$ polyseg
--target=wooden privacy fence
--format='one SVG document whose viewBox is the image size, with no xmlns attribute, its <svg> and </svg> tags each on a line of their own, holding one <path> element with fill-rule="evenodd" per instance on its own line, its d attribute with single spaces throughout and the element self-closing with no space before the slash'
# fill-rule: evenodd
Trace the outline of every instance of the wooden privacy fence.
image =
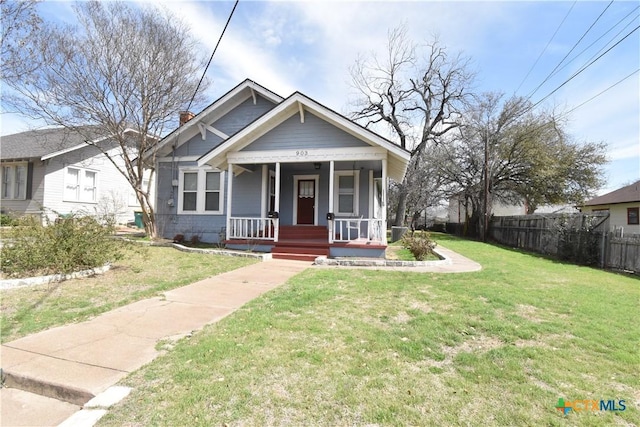
<svg viewBox="0 0 640 427">
<path fill-rule="evenodd" d="M 575 213 L 577 214 L 554 214 L 493 217 L 490 224 L 489 235 L 494 241 L 506 245 L 540 253 L 582 264 L 625 270 L 640 273 L 640 238 L 634 237 L 616 237 L 607 231 L 609 225 L 608 214 Z"/>
</svg>

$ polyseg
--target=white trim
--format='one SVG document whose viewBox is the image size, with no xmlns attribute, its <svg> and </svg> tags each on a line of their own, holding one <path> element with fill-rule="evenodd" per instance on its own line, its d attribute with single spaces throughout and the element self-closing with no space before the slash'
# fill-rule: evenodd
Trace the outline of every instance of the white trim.
<svg viewBox="0 0 640 427">
<path fill-rule="evenodd" d="M 264 115 L 235 134 L 222 144 L 202 156 L 198 161 L 199 165 L 210 163 L 217 166 L 225 162 L 224 154 L 228 154 L 239 151 L 298 112 L 301 104 L 306 110 L 342 130 L 374 147 L 378 147 L 389 153 L 392 159 L 391 176 L 400 180 L 404 175 L 410 159 L 410 153 L 402 148 L 367 129 L 360 126 L 346 118 L 299 93 L 295 93 Z"/>
<path fill-rule="evenodd" d="M 269 101 L 277 104 L 282 102 L 283 98 L 249 79 L 246 79 L 199 113 L 192 119 L 161 140 L 157 147 L 145 154 L 144 157 L 146 158 L 167 148 L 168 145 L 177 140 L 180 144 L 175 147 L 174 149 L 185 143 L 199 131 L 197 124 L 201 122 L 205 122 L 211 124 L 236 107 L 251 97 L 251 91 L 255 91 L 261 96 Z M 181 137 L 185 133 L 192 136 Z"/>
<path fill-rule="evenodd" d="M 216 128 L 210 125 L 205 124 L 200 122 L 201 123 L 197 123 L 199 129 L 201 134 L 202 140 L 206 140 L 206 130 L 209 130 L 210 132 L 224 140 L 228 139 L 229 136 Z"/>
<path fill-rule="evenodd" d="M 175 157 L 160 157 L 155 160 L 158 162 L 164 163 L 169 162 L 195 162 L 200 157 L 198 156 L 177 156 Z"/>
<path fill-rule="evenodd" d="M 89 142 L 84 142 L 75 146 L 71 147 L 61 150 L 42 156 L 41 159 L 42 161 L 73 151 L 77 150 L 81 148 L 90 146 Z"/>
<path fill-rule="evenodd" d="M 334 204 L 335 214 L 336 218 L 341 217 L 351 217 L 359 215 L 359 201 L 360 179 L 360 170 L 341 170 L 334 172 L 335 178 L 337 185 L 334 185 L 334 200 L 338 202 Z M 353 212 L 340 212 L 339 197 L 340 186 L 339 183 L 339 176 L 351 176 L 354 178 L 353 201 Z"/>
<path fill-rule="evenodd" d="M 375 188 L 373 171 L 371 168 L 369 171 L 369 202 L 368 206 L 369 210 L 368 214 L 368 218 L 374 218 L 374 200 L 375 196 L 374 194 Z"/>
<path fill-rule="evenodd" d="M 74 165 L 68 165 L 63 168 L 63 182 L 62 201 L 67 202 L 80 203 L 97 204 L 99 200 L 99 177 L 100 171 L 95 169 L 90 169 L 81 167 Z M 76 198 L 67 198 L 68 174 L 68 169 L 73 169 L 78 172 L 76 184 Z M 89 200 L 84 198 L 86 186 L 85 187 L 86 175 L 87 173 L 91 173 L 95 174 L 94 178 L 93 199 Z"/>
<path fill-rule="evenodd" d="M 27 189 L 29 182 L 29 162 L 25 161 L 19 162 L 2 162 L 0 170 L 0 199 L 4 201 L 22 201 L 27 200 L 26 196 L 28 192 Z M 15 194 L 17 169 L 19 166 L 24 167 L 25 176 L 24 189 L 18 197 L 14 197 Z M 4 178 L 4 167 L 12 169 L 12 180 L 10 180 L 11 187 L 9 190 L 12 197 L 4 197 L 4 190 L 5 183 Z"/>
<path fill-rule="evenodd" d="M 250 151 L 232 152 L 227 154 L 227 160 L 235 164 L 273 163 L 277 161 L 285 163 L 326 162 L 331 160 L 340 161 L 354 161 L 381 160 L 387 158 L 387 153 L 383 148 L 375 147 L 352 147 L 350 148 L 314 149 L 268 150 L 262 151 Z"/>
<path fill-rule="evenodd" d="M 230 241 L 231 231 L 231 226 L 232 204 L 232 183 L 234 174 L 233 169 L 234 165 L 229 163 L 228 168 L 227 191 L 227 196 L 226 205 L 227 209 L 226 222 L 226 239 Z"/>
<path fill-rule="evenodd" d="M 181 215 L 220 215 L 224 214 L 224 184 L 225 172 L 212 168 L 182 167 L 179 170 L 178 199 L 177 213 Z M 206 196 L 206 173 L 213 173 L 219 173 L 220 184 L 219 185 L 219 209 L 216 211 L 209 211 L 205 210 Z M 184 176 L 185 173 L 197 173 L 196 204 L 196 210 L 184 210 L 183 206 Z"/>
<path fill-rule="evenodd" d="M 300 119 L 300 123 L 304 124 L 305 119 L 304 108 L 302 103 L 298 103 Z"/>
<path fill-rule="evenodd" d="M 320 198 L 319 197 L 319 174 L 314 174 L 312 175 L 293 175 L 293 216 L 292 214 L 293 221 L 293 225 L 298 225 L 297 220 L 298 196 L 298 181 L 303 180 L 315 180 L 314 207 L 314 225 L 318 225 L 318 206 Z"/>
<path fill-rule="evenodd" d="M 268 189 L 268 182 L 269 178 L 268 169 L 268 165 L 263 163 L 262 167 L 261 186 L 261 217 L 266 219 L 267 215 L 267 206 L 269 198 Z"/>
</svg>

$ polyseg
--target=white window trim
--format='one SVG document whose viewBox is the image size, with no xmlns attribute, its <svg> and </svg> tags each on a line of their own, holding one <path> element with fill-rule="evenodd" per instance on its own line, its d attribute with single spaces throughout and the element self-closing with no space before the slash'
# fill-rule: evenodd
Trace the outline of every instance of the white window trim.
<svg viewBox="0 0 640 427">
<path fill-rule="evenodd" d="M 63 202 L 82 203 L 97 204 L 99 199 L 99 171 L 94 169 L 89 169 L 80 167 L 73 165 L 64 167 L 64 172 L 63 189 L 62 196 Z M 75 199 L 68 199 L 66 190 L 68 181 L 68 169 L 73 169 L 78 171 L 78 197 Z M 95 174 L 94 188 L 95 188 L 93 200 L 88 200 L 83 197 L 85 193 L 85 187 L 86 173 L 89 172 Z"/>
<path fill-rule="evenodd" d="M 224 214 L 224 210 L 225 172 L 217 168 L 205 167 L 201 168 L 193 167 L 179 168 L 178 202 L 177 213 L 179 214 L 192 215 L 220 215 Z M 206 211 L 205 208 L 206 184 L 206 172 L 215 172 L 220 173 L 219 209 L 215 211 Z M 184 178 L 184 173 L 197 173 L 196 210 L 194 211 L 189 210 L 185 211 L 183 208 L 183 200 Z"/>
<path fill-rule="evenodd" d="M 0 181 L 2 181 L 2 185 L 0 188 L 0 194 L 2 200 L 26 200 L 27 189 L 28 181 L 28 162 L 13 162 L 11 163 L 2 163 L 2 168 L 0 171 L 1 172 Z M 25 166 L 25 183 L 23 192 L 17 197 L 14 196 L 15 192 L 16 180 L 16 174 L 15 172 L 19 166 Z M 6 167 L 10 168 L 14 171 L 12 173 L 13 175 L 9 192 L 11 196 L 9 197 L 4 197 L 4 168 Z"/>
<path fill-rule="evenodd" d="M 351 217 L 359 215 L 359 200 L 360 178 L 360 170 L 341 170 L 334 172 L 334 178 L 335 182 L 334 189 L 334 208 L 336 217 Z M 354 176 L 354 201 L 353 212 L 339 212 L 339 176 Z"/>
</svg>

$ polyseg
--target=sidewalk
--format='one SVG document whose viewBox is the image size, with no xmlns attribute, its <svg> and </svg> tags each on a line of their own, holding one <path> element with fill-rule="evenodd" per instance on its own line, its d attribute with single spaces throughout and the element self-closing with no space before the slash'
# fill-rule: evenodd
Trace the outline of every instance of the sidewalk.
<svg viewBox="0 0 640 427">
<path fill-rule="evenodd" d="M 58 425 L 80 409 L 82 405 L 126 376 L 156 358 L 160 353 L 156 348 L 158 340 L 183 336 L 221 319 L 251 300 L 284 283 L 291 277 L 310 267 L 311 263 L 283 260 L 270 260 L 211 277 L 164 293 L 164 297 L 157 297 L 137 302 L 103 314 L 89 321 L 50 329 L 2 345 L 0 364 L 7 388 L 0 389 L 1 409 L 0 426 L 37 426 Z"/>
</svg>

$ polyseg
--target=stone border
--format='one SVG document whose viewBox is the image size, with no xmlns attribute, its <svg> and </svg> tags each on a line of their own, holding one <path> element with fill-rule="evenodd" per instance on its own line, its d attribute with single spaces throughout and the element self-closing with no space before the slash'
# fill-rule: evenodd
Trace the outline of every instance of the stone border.
<svg viewBox="0 0 640 427">
<path fill-rule="evenodd" d="M 59 274 L 44 276 L 24 278 L 0 280 L 0 290 L 4 290 L 22 287 L 41 285 L 73 279 L 90 277 L 99 274 L 103 274 L 112 268 L 110 264 L 105 264 L 104 266 L 67 274 Z"/>
<path fill-rule="evenodd" d="M 381 259 L 373 258 L 369 259 L 363 258 L 328 258 L 324 256 L 316 258 L 315 265 L 338 266 L 376 267 L 428 267 L 448 265 L 452 265 L 453 261 L 450 257 L 439 251 L 437 247 L 433 251 L 442 259 L 435 261 L 414 261 L 392 260 Z"/>
<path fill-rule="evenodd" d="M 273 258 L 271 253 L 260 253 L 241 251 L 222 249 L 213 249 L 195 248 L 187 247 L 177 243 L 172 243 L 168 246 L 170 246 L 180 251 L 185 252 L 193 253 L 210 254 L 215 254 L 225 256 L 237 257 L 252 258 L 260 259 L 263 261 Z"/>
</svg>

